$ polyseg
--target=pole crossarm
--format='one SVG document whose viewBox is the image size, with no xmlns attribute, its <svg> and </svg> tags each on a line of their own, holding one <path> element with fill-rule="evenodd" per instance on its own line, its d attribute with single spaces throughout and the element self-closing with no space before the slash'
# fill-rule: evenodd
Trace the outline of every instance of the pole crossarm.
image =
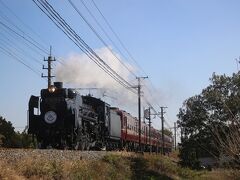
<svg viewBox="0 0 240 180">
<path fill-rule="evenodd" d="M 42 70 L 43 69 L 49 70 L 48 71 L 48 75 L 46 76 L 43 75 L 43 72 L 41 76 L 43 78 L 48 78 L 48 88 L 50 88 L 51 84 L 52 84 L 51 79 L 56 76 L 52 76 L 52 70 L 51 72 L 52 68 L 52 64 L 50 64 L 54 61 L 56 61 L 56 59 L 54 58 L 52 58 L 51 53 L 51 46 L 50 48 L 50 56 L 49 54 L 48 59 L 45 59 L 44 57 L 44 61 L 47 61 L 48 65 L 46 68 L 43 64 Z"/>
</svg>

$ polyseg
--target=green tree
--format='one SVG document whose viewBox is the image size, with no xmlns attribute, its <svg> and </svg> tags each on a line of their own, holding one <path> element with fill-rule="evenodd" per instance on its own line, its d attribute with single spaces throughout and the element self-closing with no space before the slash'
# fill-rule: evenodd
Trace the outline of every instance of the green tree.
<svg viewBox="0 0 240 180">
<path fill-rule="evenodd" d="M 0 116 L 0 146 L 10 148 L 25 148 L 34 147 L 33 143 L 32 142 L 32 137 L 24 131 L 22 133 L 18 132 L 15 132 L 11 122 L 7 120 Z"/>
<path fill-rule="evenodd" d="M 167 129 L 163 129 L 165 130 L 163 131 L 165 135 L 172 137 L 172 135 L 173 135 L 171 131 Z M 160 134 L 162 131 L 163 130 L 160 130 Z"/>
<path fill-rule="evenodd" d="M 222 155 L 229 156 L 238 161 L 238 155 L 240 151 L 240 136 L 239 132 L 240 104 L 240 74 L 234 74 L 230 77 L 223 75 L 212 74 L 211 83 L 207 88 L 203 89 L 202 94 L 194 96 L 186 100 L 179 112 L 178 117 L 179 118 L 178 125 L 182 130 L 183 134 L 182 142 L 180 150 L 181 165 L 189 166 L 193 168 L 197 167 L 199 157 L 208 156 L 214 156 L 218 157 Z"/>
<path fill-rule="evenodd" d="M 15 134 L 14 127 L 13 127 L 11 122 L 10 121 L 6 121 L 3 117 L 0 116 L 0 134 L 1 134 L 3 138 L 2 139 L 2 146 L 5 147 L 12 147 L 13 145 L 13 139 Z"/>
<path fill-rule="evenodd" d="M 3 142 L 5 138 L 1 133 L 0 135 L 0 147 L 3 146 Z"/>
</svg>

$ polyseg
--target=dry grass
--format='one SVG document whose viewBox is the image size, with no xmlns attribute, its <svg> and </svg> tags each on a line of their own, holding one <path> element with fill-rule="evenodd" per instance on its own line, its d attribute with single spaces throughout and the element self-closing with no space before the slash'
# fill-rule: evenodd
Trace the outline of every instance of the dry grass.
<svg viewBox="0 0 240 180">
<path fill-rule="evenodd" d="M 58 161 L 45 158 L 41 156 L 37 156 L 34 158 L 29 158 L 21 159 L 21 161 L 12 161 L 12 162 L 5 160 L 0 160 L 0 179 L 45 179 L 92 179 L 100 180 L 105 179 L 130 179 L 131 175 L 131 171 L 129 163 L 131 161 L 125 160 L 125 156 L 114 155 L 110 154 L 109 156 L 105 156 L 103 159 L 95 160 L 62 160 Z"/>
<path fill-rule="evenodd" d="M 4 162 L 0 162 L 0 179 L 15 180 L 19 180 L 24 179 L 24 177 L 19 175 L 18 174 L 13 168 L 13 167 L 10 166 Z"/>
<path fill-rule="evenodd" d="M 145 154 L 143 155 L 125 152 L 116 152 L 108 154 L 101 159 L 96 160 L 62 160 L 58 161 L 45 158 L 41 156 L 37 156 L 33 158 L 24 158 L 19 161 L 14 161 L 0 160 L 0 179 L 8 179 L 12 180 L 27 179 L 72 179 L 95 179 L 93 180 L 112 179 L 122 180 L 129 179 L 184 179 L 219 179 L 217 180 L 226 179 L 235 179 L 240 176 L 240 171 L 232 170 L 217 170 L 209 172 L 203 171 L 199 172 L 184 168 L 179 167 L 172 157 L 163 157 L 159 155 L 153 155 Z"/>
</svg>

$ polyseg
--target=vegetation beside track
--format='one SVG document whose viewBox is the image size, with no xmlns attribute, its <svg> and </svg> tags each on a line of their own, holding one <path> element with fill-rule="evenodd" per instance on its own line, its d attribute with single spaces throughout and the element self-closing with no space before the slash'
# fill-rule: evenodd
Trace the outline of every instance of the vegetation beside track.
<svg viewBox="0 0 240 180">
<path fill-rule="evenodd" d="M 196 171 L 178 166 L 176 159 L 172 157 L 164 157 L 160 155 L 152 154 L 146 154 L 142 155 L 133 153 L 123 152 L 110 152 L 105 155 L 98 158 L 78 159 L 80 158 L 72 159 L 62 158 L 58 160 L 53 156 L 40 156 L 24 157 L 19 160 L 15 158 L 10 159 L 4 158 L 0 158 L 0 179 L 98 179 L 137 179 L 212 179 L 236 179 L 236 177 L 240 177 L 240 172 L 235 170 L 234 171 L 228 170 L 214 170 L 210 172 L 206 171 Z M 47 151 L 43 151 L 45 155 Z M 49 151 L 50 153 L 54 153 L 53 151 Z M 37 152 L 41 154 L 41 151 Z M 70 151 L 65 153 L 71 153 Z"/>
</svg>

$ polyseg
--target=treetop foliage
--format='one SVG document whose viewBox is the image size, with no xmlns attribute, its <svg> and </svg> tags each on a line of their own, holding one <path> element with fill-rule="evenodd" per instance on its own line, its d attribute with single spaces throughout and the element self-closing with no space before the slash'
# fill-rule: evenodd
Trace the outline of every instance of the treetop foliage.
<svg viewBox="0 0 240 180">
<path fill-rule="evenodd" d="M 0 147 L 5 147 L 9 148 L 9 147 L 13 148 L 20 147 L 30 147 L 31 145 L 31 138 L 26 132 L 18 133 L 20 132 L 15 132 L 11 122 L 7 120 L 0 116 Z"/>
<path fill-rule="evenodd" d="M 182 108 L 180 108 L 178 116 L 179 120 L 177 125 L 181 128 L 183 135 L 180 152 L 180 156 L 183 165 L 193 167 L 199 164 L 198 159 L 199 157 L 212 156 L 218 158 L 223 156 L 231 157 L 232 160 L 240 162 L 239 154 L 240 152 L 240 135 L 239 131 L 240 127 L 240 73 L 234 74 L 232 76 L 222 75 L 216 75 L 214 72 L 210 80 L 211 84 L 207 87 L 198 95 L 191 97 L 184 101 Z"/>
</svg>

